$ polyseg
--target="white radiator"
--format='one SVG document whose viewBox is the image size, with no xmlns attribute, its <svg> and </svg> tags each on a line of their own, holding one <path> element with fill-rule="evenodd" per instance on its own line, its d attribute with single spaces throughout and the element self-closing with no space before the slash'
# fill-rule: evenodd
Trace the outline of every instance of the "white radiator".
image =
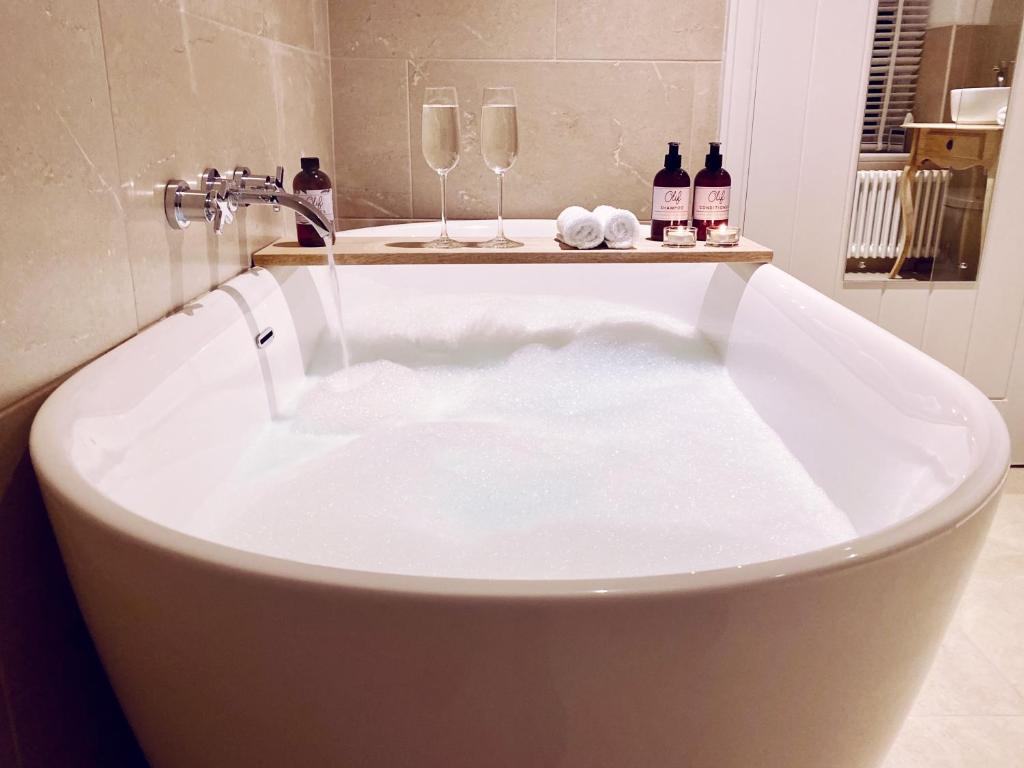
<svg viewBox="0 0 1024 768">
<path fill-rule="evenodd" d="M 898 257 L 901 245 L 902 234 L 901 211 L 898 189 L 901 171 L 893 170 L 862 170 L 857 172 L 847 257 L 861 259 Z M 916 218 L 914 237 L 909 257 L 937 257 L 950 171 L 946 170 L 922 170 L 917 172 L 913 189 Z"/>
</svg>

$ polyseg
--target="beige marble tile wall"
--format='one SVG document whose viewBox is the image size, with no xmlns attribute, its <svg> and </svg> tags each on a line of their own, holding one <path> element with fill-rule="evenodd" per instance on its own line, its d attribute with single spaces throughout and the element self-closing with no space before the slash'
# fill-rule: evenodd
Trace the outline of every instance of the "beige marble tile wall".
<svg viewBox="0 0 1024 768">
<path fill-rule="evenodd" d="M 327 0 L 5 0 L 0 28 L 0 232 L 0 513 L 0 766 L 139 766 L 143 763 L 103 675 L 77 612 L 44 512 L 25 449 L 31 419 L 55 380 L 245 267 L 248 253 L 292 226 L 290 217 L 265 210 L 245 211 L 220 239 L 198 225 L 182 234 L 165 226 L 158 192 L 166 178 L 193 176 L 209 164 L 226 170 L 241 162 L 270 172 L 279 161 L 293 175 L 301 154 L 320 154 L 330 168 L 332 148 Z"/>
<path fill-rule="evenodd" d="M 660 169 L 668 140 L 680 141 L 686 167 L 693 173 L 702 166 L 707 141 L 716 140 L 726 4 L 724 0 L 519 0 L 514 3 L 462 0 L 330 0 L 335 140 L 337 212 L 354 223 L 367 219 L 433 218 L 439 214 L 439 183 L 423 161 L 420 146 L 420 109 L 425 86 L 457 86 L 462 113 L 463 155 L 449 179 L 449 211 L 452 218 L 493 217 L 496 205 L 496 181 L 480 158 L 477 129 L 482 88 L 489 85 L 509 85 L 517 88 L 520 128 L 520 155 L 506 182 L 506 216 L 551 217 L 568 204 L 610 203 L 634 210 L 641 218 L 649 218 L 652 177 Z"/>
</svg>

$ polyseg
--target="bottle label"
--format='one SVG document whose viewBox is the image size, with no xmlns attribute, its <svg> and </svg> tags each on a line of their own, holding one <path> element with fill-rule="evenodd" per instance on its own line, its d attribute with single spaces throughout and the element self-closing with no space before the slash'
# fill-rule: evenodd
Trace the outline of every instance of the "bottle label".
<svg viewBox="0 0 1024 768">
<path fill-rule="evenodd" d="M 694 200 L 693 211 L 695 220 L 712 221 L 728 220 L 730 205 L 730 187 L 707 187 L 697 186 L 694 190 Z"/>
<path fill-rule="evenodd" d="M 690 209 L 690 187 L 663 187 L 655 186 L 653 190 L 652 213 L 652 220 L 673 221 L 688 220 Z"/>
<path fill-rule="evenodd" d="M 334 221 L 332 189 L 323 189 L 321 190 L 308 190 L 296 192 L 296 196 L 318 209 L 330 223 Z M 310 224 L 309 220 L 303 215 L 296 213 L 296 219 L 299 224 Z"/>
</svg>

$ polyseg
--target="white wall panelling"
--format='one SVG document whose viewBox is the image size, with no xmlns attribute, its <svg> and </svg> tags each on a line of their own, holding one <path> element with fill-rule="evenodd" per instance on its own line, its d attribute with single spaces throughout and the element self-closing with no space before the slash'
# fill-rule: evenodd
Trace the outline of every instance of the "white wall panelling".
<svg viewBox="0 0 1024 768">
<path fill-rule="evenodd" d="M 861 118 L 877 0 L 790 0 L 786 2 L 731 0 L 721 135 L 732 141 L 745 140 L 741 154 L 727 144 L 727 161 L 736 181 L 745 187 L 745 207 L 733 213 L 749 235 L 774 247 L 777 265 L 961 372 L 991 397 L 1007 401 L 1000 405 L 1009 418 L 1024 420 L 1024 345 L 1018 337 L 1024 306 L 1024 266 L 1017 227 L 1023 219 L 1021 198 L 1013 188 L 1024 175 L 1024 89 L 1014 89 L 978 281 L 969 284 L 860 282 L 844 280 L 843 267 L 859 142 Z M 1015 461 L 1024 461 L 1024 430 L 1011 423 L 1011 432 L 1020 433 Z M 752 72 L 753 88 L 736 85 L 741 71 Z"/>
<path fill-rule="evenodd" d="M 1021 195 L 1021 181 L 1024 177 L 1024 88 L 1016 87 L 1011 90 L 1006 129 L 1004 133 L 985 242 L 983 246 L 977 285 L 977 297 L 967 353 L 965 375 L 991 397 L 1014 397 L 1008 386 L 1024 299 L 1024 262 L 1022 258 L 1021 227 L 1024 222 L 1024 199 Z M 1018 48 L 1017 61 L 1023 61 L 1024 49 Z"/>
<path fill-rule="evenodd" d="M 928 309 L 929 292 L 927 287 L 919 287 L 908 281 L 892 286 L 886 286 L 882 293 L 878 317 L 876 321 L 882 327 L 911 344 L 918 347 L 922 346 L 924 334 L 924 322 Z"/>
<path fill-rule="evenodd" d="M 968 347 L 977 292 L 973 284 L 957 283 L 936 283 L 930 288 L 924 324 L 922 349 L 936 359 L 956 371 L 963 371 Z"/>
</svg>

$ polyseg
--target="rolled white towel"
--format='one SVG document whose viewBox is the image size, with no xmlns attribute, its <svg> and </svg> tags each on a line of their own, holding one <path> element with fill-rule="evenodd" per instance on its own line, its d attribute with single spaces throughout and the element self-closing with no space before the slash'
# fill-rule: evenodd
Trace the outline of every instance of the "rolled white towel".
<svg viewBox="0 0 1024 768">
<path fill-rule="evenodd" d="M 998 109 L 996 113 L 996 123 L 1001 126 L 1005 126 L 1006 119 L 1007 113 L 1007 107 L 1003 106 Z"/>
<path fill-rule="evenodd" d="M 600 221 L 593 213 L 578 205 L 574 205 L 562 210 L 557 219 L 557 228 L 559 239 L 567 245 L 580 249 L 591 249 L 601 244 L 604 239 L 604 231 Z"/>
<path fill-rule="evenodd" d="M 630 249 L 636 246 L 640 238 L 640 225 L 636 216 L 630 211 L 606 205 L 601 205 L 594 209 L 594 214 L 600 221 L 603 229 L 605 242 L 609 248 L 618 249 Z"/>
</svg>

